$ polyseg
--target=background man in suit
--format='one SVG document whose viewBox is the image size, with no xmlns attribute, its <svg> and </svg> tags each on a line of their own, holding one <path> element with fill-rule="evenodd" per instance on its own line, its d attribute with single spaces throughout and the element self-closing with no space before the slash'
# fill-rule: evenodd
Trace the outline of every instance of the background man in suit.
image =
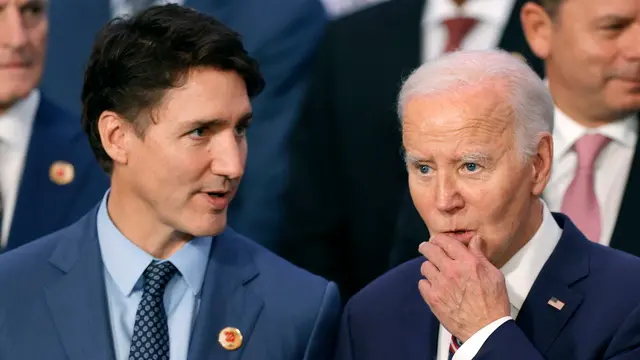
<svg viewBox="0 0 640 360">
<path fill-rule="evenodd" d="M 590 239 L 640 256 L 640 243 L 632 237 L 636 232 L 637 215 L 640 210 L 640 157 L 638 153 L 638 113 L 640 106 L 640 2 L 624 0 L 601 1 L 593 0 L 546 0 L 541 3 L 529 2 L 522 9 L 523 26 L 529 43 L 537 56 L 545 60 L 546 79 L 555 104 L 554 161 L 550 182 L 542 195 L 552 211 L 565 212 Z M 396 265 L 419 255 L 416 250 L 419 243 L 428 237 L 426 229 L 415 224 L 419 221 L 414 217 L 411 223 L 402 225 L 411 235 L 397 241 L 394 247 L 392 263 Z"/>
<path fill-rule="evenodd" d="M 291 174 L 288 194 L 285 198 L 285 234 L 281 254 L 307 269 L 338 281 L 343 295 L 349 296 L 388 269 L 391 243 L 396 234 L 397 222 L 405 216 L 398 211 L 407 188 L 406 181 L 407 176 L 402 159 L 400 134 L 395 110 L 395 96 L 402 79 L 423 62 L 433 60 L 443 53 L 457 48 L 470 49 L 484 49 L 499 47 L 524 56 L 539 72 L 542 68 L 526 44 L 519 21 L 519 12 L 524 0 L 470 0 L 466 2 L 446 0 L 390 0 L 343 18 L 330 25 L 318 52 L 318 58 L 301 116 L 293 135 Z M 411 211 L 415 213 L 407 192 L 406 197 Z"/>
<path fill-rule="evenodd" d="M 83 93 L 83 124 L 98 160 L 111 175 L 111 187 L 100 204 L 79 221 L 69 227 L 0 257 L 0 273 L 12 274 L 0 282 L 0 359 L 96 359 L 137 360 L 149 357 L 161 359 L 327 359 L 332 352 L 335 327 L 340 313 L 340 301 L 336 285 L 295 267 L 226 227 L 226 211 L 242 177 L 247 153 L 246 130 L 251 120 L 250 97 L 258 94 L 265 85 L 256 63 L 245 51 L 237 34 L 213 18 L 175 4 L 147 9 L 131 19 L 112 22 L 100 34 L 89 61 Z"/>
<path fill-rule="evenodd" d="M 80 112 L 79 98 L 83 79 L 83 73 L 93 40 L 100 27 L 112 17 L 132 14 L 151 4 L 171 2 L 181 4 L 213 16 L 240 33 L 249 54 L 257 60 L 267 84 L 260 96 L 252 100 L 255 121 L 247 136 L 252 148 L 252 155 L 248 160 L 243 182 L 229 210 L 229 224 L 239 231 L 271 249 L 275 248 L 280 239 L 283 213 L 281 199 L 285 184 L 288 167 L 288 138 L 294 122 L 297 118 L 307 84 L 308 72 L 319 41 L 329 18 L 319 0 L 84 0 L 56 0 L 51 3 L 50 19 L 52 27 L 42 87 L 45 92 L 51 92 L 54 100 L 74 112 Z"/>
<path fill-rule="evenodd" d="M 433 237 L 419 247 L 425 258 L 414 259 L 390 271 L 352 298 L 344 312 L 337 359 L 408 359 L 466 360 L 523 359 L 528 360 L 631 359 L 640 357 L 640 339 L 637 332 L 640 325 L 640 258 L 590 242 L 565 215 L 551 212 L 540 198 L 550 177 L 553 154 L 553 103 L 545 85 L 531 69 L 505 52 L 488 51 L 484 52 L 459 52 L 416 70 L 404 84 L 398 98 L 411 195 Z"/>
<path fill-rule="evenodd" d="M 638 112 L 640 108 L 640 10 L 640 1 L 616 0 L 607 1 L 587 0 L 544 0 L 539 4 L 530 1 L 522 10 L 523 26 L 532 50 L 545 61 L 548 85 L 555 103 L 554 155 L 556 159 L 549 185 L 543 194 L 552 211 L 564 211 L 590 239 L 640 256 L 640 242 L 635 239 L 640 201 L 640 158 L 638 149 Z"/>
<path fill-rule="evenodd" d="M 0 0 L 0 252 L 15 248 L 27 242 L 59 229 L 76 221 L 98 201 L 108 186 L 108 179 L 93 157 L 85 135 L 82 131 L 79 117 L 73 116 L 55 105 L 37 89 L 42 73 L 48 31 L 47 0 Z"/>
</svg>

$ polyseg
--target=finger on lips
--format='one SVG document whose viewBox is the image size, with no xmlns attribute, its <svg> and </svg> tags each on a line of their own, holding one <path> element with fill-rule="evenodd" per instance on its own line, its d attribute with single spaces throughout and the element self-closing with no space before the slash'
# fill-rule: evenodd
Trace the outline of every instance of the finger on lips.
<svg viewBox="0 0 640 360">
<path fill-rule="evenodd" d="M 471 254 L 468 248 L 460 242 L 450 237 L 446 236 L 434 236 L 429 242 L 438 246 L 452 259 L 463 259 Z"/>
</svg>

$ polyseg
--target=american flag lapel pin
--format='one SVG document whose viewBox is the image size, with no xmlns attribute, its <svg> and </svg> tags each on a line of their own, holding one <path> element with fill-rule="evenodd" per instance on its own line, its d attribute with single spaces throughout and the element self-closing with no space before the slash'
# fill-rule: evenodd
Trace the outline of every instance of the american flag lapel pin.
<svg viewBox="0 0 640 360">
<path fill-rule="evenodd" d="M 562 310 L 565 305 L 565 303 L 561 301 L 554 297 L 553 296 L 550 300 L 549 298 L 548 304 L 558 310 Z"/>
</svg>

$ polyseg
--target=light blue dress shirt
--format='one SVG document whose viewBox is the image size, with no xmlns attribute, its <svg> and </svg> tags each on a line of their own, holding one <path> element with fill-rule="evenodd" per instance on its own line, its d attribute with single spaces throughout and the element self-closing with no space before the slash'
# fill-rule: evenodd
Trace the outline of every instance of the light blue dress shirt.
<svg viewBox="0 0 640 360">
<path fill-rule="evenodd" d="M 116 360 L 128 360 L 136 312 L 143 293 L 143 272 L 154 258 L 131 242 L 118 230 L 109 217 L 106 206 L 108 191 L 101 203 L 97 217 L 97 230 L 103 262 L 109 313 Z M 170 360 L 187 360 L 188 348 L 193 327 L 200 305 L 202 288 L 212 242 L 212 237 L 194 239 L 168 258 L 179 271 L 166 286 L 164 301 L 168 324 L 170 343 Z"/>
</svg>

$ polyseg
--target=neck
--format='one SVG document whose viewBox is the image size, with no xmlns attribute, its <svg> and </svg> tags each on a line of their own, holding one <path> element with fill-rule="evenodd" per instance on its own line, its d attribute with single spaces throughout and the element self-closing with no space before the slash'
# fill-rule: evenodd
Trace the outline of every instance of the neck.
<svg viewBox="0 0 640 360">
<path fill-rule="evenodd" d="M 542 224 L 543 218 L 543 209 L 542 202 L 538 199 L 536 199 L 528 211 L 524 216 L 524 218 L 529 220 L 522 225 L 514 235 L 513 241 L 502 256 L 493 264 L 498 268 L 501 268 L 519 251 L 531 240 Z"/>
<path fill-rule="evenodd" d="M 614 111 L 606 108 L 596 96 L 589 96 L 589 94 L 584 94 L 577 96 L 575 92 L 562 86 L 558 82 L 549 81 L 549 89 L 554 101 L 556 107 L 573 120 L 585 127 L 590 128 L 596 128 L 616 121 L 632 114 L 631 112 Z"/>
<path fill-rule="evenodd" d="M 154 214 L 154 211 L 148 203 L 141 199 L 132 195 L 126 189 L 118 185 L 117 181 L 112 181 L 112 184 L 107 204 L 107 210 L 110 218 L 118 230 L 130 241 L 147 253 L 158 259 L 164 259 L 168 258 L 193 238 L 191 235 L 176 231 L 167 225 L 160 222 Z"/>
</svg>

